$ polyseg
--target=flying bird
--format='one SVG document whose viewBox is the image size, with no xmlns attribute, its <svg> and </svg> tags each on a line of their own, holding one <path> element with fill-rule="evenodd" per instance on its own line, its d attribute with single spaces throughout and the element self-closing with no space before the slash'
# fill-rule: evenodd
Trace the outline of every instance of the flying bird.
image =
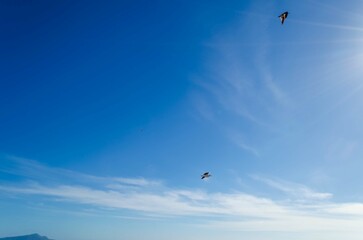
<svg viewBox="0 0 363 240">
<path fill-rule="evenodd" d="M 201 174 L 201 179 L 208 178 L 212 176 L 213 175 L 209 174 L 209 172 L 205 172 L 202 176 Z"/>
<path fill-rule="evenodd" d="M 288 15 L 288 12 L 287 11 L 285 12 L 280 15 L 279 14 L 280 21 L 281 19 L 281 24 L 283 24 Z"/>
</svg>

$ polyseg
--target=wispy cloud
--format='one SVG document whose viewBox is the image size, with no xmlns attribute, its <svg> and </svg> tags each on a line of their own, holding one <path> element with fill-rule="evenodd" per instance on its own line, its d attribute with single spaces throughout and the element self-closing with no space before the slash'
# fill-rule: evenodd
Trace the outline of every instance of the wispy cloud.
<svg viewBox="0 0 363 240">
<path fill-rule="evenodd" d="M 232 114 L 234 114 L 254 123 L 264 126 L 269 125 L 261 115 L 268 112 L 271 105 L 278 104 L 285 105 L 291 102 L 284 90 L 277 84 L 270 69 L 267 58 L 269 51 L 269 37 L 267 33 L 269 21 L 264 21 L 258 22 L 259 26 L 253 29 L 244 23 L 251 21 L 255 17 L 247 15 L 243 15 L 236 22 L 231 29 L 216 36 L 207 46 L 211 53 L 206 60 L 205 68 L 195 82 L 197 86 L 199 86 L 207 93 L 214 97 L 215 101 L 218 105 L 214 104 L 215 109 L 222 108 Z M 240 40 L 244 38 L 244 42 L 255 42 L 257 37 L 259 45 L 252 47 L 243 45 Z M 246 39 L 246 32 L 249 32 L 249 39 Z"/>
<path fill-rule="evenodd" d="M 204 66 L 194 79 L 196 87 L 193 104 L 201 117 L 208 121 L 212 120 L 216 127 L 220 128 L 233 143 L 242 149 L 256 156 L 260 155 L 257 144 L 250 139 L 243 140 L 239 137 L 230 137 L 230 132 L 240 133 L 249 132 L 260 132 L 265 131 L 272 132 L 279 131 L 275 124 L 280 124 L 281 112 L 277 115 L 275 109 L 282 110 L 291 106 L 291 100 L 286 92 L 275 78 L 268 60 L 270 49 L 268 30 L 270 22 L 277 19 L 269 19 L 256 22 L 256 15 L 241 14 L 229 28 L 222 31 L 206 44 L 209 53 L 206 57 Z M 256 26 L 252 29 L 248 23 L 253 21 Z"/>
<path fill-rule="evenodd" d="M 23 177 L 29 179 L 33 181 L 40 181 L 46 179 L 49 184 L 62 182 L 64 183 L 71 182 L 69 183 L 90 184 L 97 185 L 106 186 L 110 188 L 133 187 L 148 187 L 157 186 L 163 184 L 159 181 L 155 180 L 147 180 L 142 177 L 129 178 L 115 177 L 109 177 L 105 176 L 103 177 L 86 174 L 73 171 L 67 169 L 57 168 L 53 168 L 43 165 L 36 161 L 12 156 L 9 156 L 2 159 L 2 165 L 0 168 L 0 172 L 2 172 Z"/>
<path fill-rule="evenodd" d="M 296 183 L 285 181 L 278 179 L 273 179 L 259 176 L 255 175 L 252 175 L 252 178 L 255 180 L 261 181 L 269 186 L 279 190 L 297 199 L 302 200 L 320 200 L 329 199 L 333 197 L 333 194 L 329 193 L 319 192 L 317 192 L 311 189 L 304 185 Z"/>
<path fill-rule="evenodd" d="M 247 144 L 246 143 L 246 142 L 241 134 L 234 132 L 229 132 L 229 139 L 233 142 L 239 147 L 251 153 L 257 157 L 261 156 L 260 155 L 259 151 L 255 148 Z"/>
<path fill-rule="evenodd" d="M 359 227 L 363 219 L 363 203 L 356 202 L 336 203 L 326 200 L 332 198 L 333 194 L 314 191 L 305 186 L 280 180 L 273 180 L 254 176 L 254 179 L 261 181 L 296 198 L 296 202 L 289 200 L 284 201 L 266 198 L 239 191 L 231 192 L 209 192 L 199 189 L 188 189 L 167 187 L 162 181 L 149 180 L 142 178 L 107 178 L 89 175 L 66 170 L 47 167 L 33 161 L 16 161 L 20 165 L 24 164 L 28 167 L 32 164 L 37 170 L 42 169 L 42 179 L 35 180 L 30 177 L 24 177 L 23 181 L 11 184 L 0 181 L 0 191 L 7 194 L 26 196 L 36 196 L 42 199 L 45 206 L 52 201 L 83 205 L 88 209 L 103 210 L 108 208 L 114 217 L 116 211 L 121 213 L 121 217 L 140 218 L 151 219 L 155 216 L 159 217 L 199 217 L 201 225 L 218 228 L 248 231 L 287 231 L 320 230 L 361 231 Z M 59 181 L 48 182 L 46 176 L 50 174 L 60 175 L 71 172 L 75 182 L 64 181 L 58 176 L 47 176 L 56 177 Z M 90 179 L 101 179 L 99 183 L 80 181 L 86 176 Z M 110 188 L 114 183 L 126 187 Z M 124 214 L 124 210 L 136 213 L 132 215 Z M 315 201 L 298 201 L 307 199 Z M 32 173 L 32 168 L 26 168 Z M 13 170 L 12 173 L 16 174 L 17 170 Z M 22 175 L 28 176 L 23 171 Z M 107 215 L 107 210 L 102 212 Z M 24 169 L 22 165 L 18 168 Z"/>
</svg>

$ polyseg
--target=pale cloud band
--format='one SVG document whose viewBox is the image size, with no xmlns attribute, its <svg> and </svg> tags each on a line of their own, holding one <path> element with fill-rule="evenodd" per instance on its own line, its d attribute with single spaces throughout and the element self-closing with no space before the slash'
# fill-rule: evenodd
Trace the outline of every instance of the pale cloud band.
<svg viewBox="0 0 363 240">
<path fill-rule="evenodd" d="M 9 184 L 2 180 L 0 186 L 1 192 L 16 195 L 31 195 L 40 197 L 44 201 L 61 201 L 71 204 L 79 204 L 94 208 L 118 210 L 121 216 L 127 217 L 126 210 L 135 212 L 139 215 L 165 217 L 199 217 L 203 220 L 202 226 L 207 226 L 229 230 L 248 231 L 340 231 L 360 231 L 363 220 L 363 203 L 335 203 L 330 200 L 333 195 L 329 193 L 322 193 L 316 192 L 303 185 L 263 178 L 254 176 L 255 179 L 263 182 L 270 186 L 292 194 L 296 197 L 296 201 L 287 200 L 281 201 L 255 196 L 251 194 L 237 191 L 233 192 L 209 192 L 198 189 L 182 189 L 169 187 L 161 181 L 149 180 L 141 177 L 137 178 L 121 178 L 92 176 L 67 170 L 50 168 L 33 161 L 22 160 L 16 159 L 12 169 L 8 168 L 0 168 L 0 171 L 25 176 L 21 182 Z M 48 178 L 52 178 L 51 182 L 46 184 Z M 61 176 L 67 176 L 63 182 Z M 306 201 L 310 199 L 315 201 Z"/>
</svg>

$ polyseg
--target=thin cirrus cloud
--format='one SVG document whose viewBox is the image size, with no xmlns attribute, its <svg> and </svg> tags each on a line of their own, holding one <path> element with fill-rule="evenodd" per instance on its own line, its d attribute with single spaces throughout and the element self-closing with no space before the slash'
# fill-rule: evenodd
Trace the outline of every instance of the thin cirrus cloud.
<svg viewBox="0 0 363 240">
<path fill-rule="evenodd" d="M 275 79 L 268 60 L 270 50 L 268 46 L 269 41 L 268 28 L 269 21 L 258 21 L 259 26 L 252 30 L 245 22 L 253 21 L 254 16 L 242 14 L 232 27 L 216 35 L 206 46 L 208 50 L 204 67 L 195 75 L 194 82 L 196 87 L 193 95 L 193 105 L 200 117 L 207 121 L 214 123 L 216 127 L 221 128 L 227 138 L 239 148 L 257 157 L 261 156 L 258 144 L 255 140 L 241 137 L 242 133 L 247 131 L 264 132 L 273 132 L 278 131 L 279 119 L 285 115 L 271 110 L 278 109 L 283 113 L 290 110 L 294 104 L 284 89 L 281 87 L 282 83 Z M 247 43 L 254 43 L 257 39 L 261 44 L 254 46 L 243 44 L 241 38 Z M 253 37 L 246 39 L 246 31 Z"/>
<path fill-rule="evenodd" d="M 275 179 L 263 177 L 257 175 L 253 175 L 251 176 L 254 180 L 262 182 L 273 188 L 274 188 L 287 194 L 288 195 L 300 200 L 322 200 L 329 199 L 333 197 L 333 194 L 329 193 L 319 192 L 313 190 L 301 184 L 285 181 L 279 179 Z"/>
<path fill-rule="evenodd" d="M 316 192 L 303 185 L 254 177 L 254 179 L 290 194 L 294 195 L 296 199 L 276 200 L 239 191 L 229 192 L 209 192 L 200 189 L 168 187 L 163 181 L 158 181 L 141 178 L 109 178 L 87 175 L 71 171 L 47 167 L 30 160 L 26 166 L 32 165 L 42 169 L 42 177 L 52 174 L 57 174 L 61 175 L 65 172 L 72 176 L 73 182 L 67 181 L 63 182 L 60 176 L 48 176 L 58 180 L 47 184 L 47 178 L 41 179 L 26 175 L 20 182 L 10 184 L 2 180 L 0 186 L 0 191 L 9 195 L 40 197 L 45 204 L 54 201 L 64 203 L 64 209 L 70 204 L 84 205 L 88 209 L 111 209 L 109 214 L 114 216 L 115 210 L 123 217 L 127 217 L 130 211 L 135 213 L 139 216 L 144 216 L 152 222 L 153 216 L 162 217 L 172 217 L 176 219 L 180 217 L 191 217 L 191 221 L 200 218 L 198 225 L 226 229 L 231 229 L 240 231 L 311 231 L 320 230 L 361 231 L 360 225 L 363 220 L 363 203 L 356 202 L 336 203 L 331 201 L 333 195 L 329 193 L 322 193 Z M 96 179 L 101 181 L 88 182 L 84 181 L 85 176 L 90 179 Z M 113 184 L 124 185 L 124 188 L 114 188 Z M 26 160 L 17 161 L 17 164 L 26 164 Z M 108 215 L 107 210 L 100 213 Z M 15 169 L 11 173 L 21 172 Z M 3 173 L 5 168 L 0 168 Z M 25 169 L 21 165 L 19 169 Z"/>
<path fill-rule="evenodd" d="M 53 182 L 58 183 L 58 181 L 75 183 L 76 182 L 82 184 L 91 183 L 94 185 L 98 185 L 107 186 L 111 188 L 132 187 L 148 187 L 157 186 L 163 184 L 159 181 L 153 180 L 147 180 L 141 177 L 135 178 L 109 177 L 102 177 L 76 172 L 70 170 L 59 168 L 52 168 L 45 166 L 41 164 L 36 161 L 12 156 L 9 156 L 2 159 L 3 163 L 0 169 L 0 171 L 9 174 L 19 176 L 36 181 L 41 181 L 45 179 L 51 183 Z"/>
<path fill-rule="evenodd" d="M 270 40 L 267 32 L 269 21 L 263 21 L 257 23 L 260 25 L 253 30 L 244 23 L 253 21 L 254 16 L 246 15 L 241 15 L 232 28 L 219 34 L 206 45 L 210 53 L 206 56 L 205 66 L 196 77 L 194 82 L 201 90 L 200 96 L 196 104 L 197 110 L 202 110 L 201 115 L 205 116 L 206 106 L 206 102 L 201 101 L 200 98 L 207 99 L 213 107 L 208 107 L 209 111 L 218 111 L 222 110 L 258 125 L 262 127 L 267 127 L 271 125 L 264 120 L 267 115 L 271 114 L 270 108 L 277 105 L 286 107 L 292 104 L 291 100 L 275 79 L 270 69 L 271 67 L 268 63 L 268 58 L 269 50 L 268 44 Z M 257 38 L 261 43 L 257 46 L 253 47 L 241 43 L 241 39 L 248 42 L 255 42 Z M 246 31 L 251 35 L 250 39 L 246 39 Z"/>
</svg>

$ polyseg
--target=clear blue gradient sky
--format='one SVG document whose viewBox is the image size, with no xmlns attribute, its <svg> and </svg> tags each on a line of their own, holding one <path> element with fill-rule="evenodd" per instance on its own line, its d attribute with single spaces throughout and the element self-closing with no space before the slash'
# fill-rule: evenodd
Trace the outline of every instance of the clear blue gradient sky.
<svg viewBox="0 0 363 240">
<path fill-rule="evenodd" d="M 361 0 L 342 1 L 336 0 L 276 1 L 258 0 L 218 1 L 37 1 L 0 0 L 0 56 L 0 237 L 37 232 L 57 240 L 111 240 L 118 239 L 141 240 L 207 240 L 221 239 L 278 240 L 285 239 L 308 240 L 360 240 L 363 233 L 363 160 L 363 4 Z M 281 25 L 277 16 L 284 11 L 290 11 L 285 24 Z M 200 181 L 200 174 L 209 170 L 213 176 L 205 181 Z"/>
</svg>

